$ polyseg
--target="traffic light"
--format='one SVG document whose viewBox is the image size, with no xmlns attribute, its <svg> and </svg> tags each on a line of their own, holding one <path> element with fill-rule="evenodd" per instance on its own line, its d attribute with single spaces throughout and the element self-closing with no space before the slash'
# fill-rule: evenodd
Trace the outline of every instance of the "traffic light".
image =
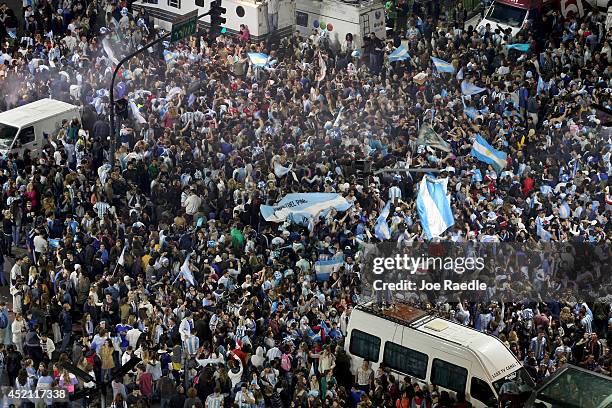
<svg viewBox="0 0 612 408">
<path fill-rule="evenodd" d="M 223 16 L 226 12 L 226 8 L 222 7 L 222 0 L 216 0 L 211 3 L 210 13 L 211 33 L 215 36 L 220 34 L 222 26 L 226 23 L 227 19 Z"/>
</svg>

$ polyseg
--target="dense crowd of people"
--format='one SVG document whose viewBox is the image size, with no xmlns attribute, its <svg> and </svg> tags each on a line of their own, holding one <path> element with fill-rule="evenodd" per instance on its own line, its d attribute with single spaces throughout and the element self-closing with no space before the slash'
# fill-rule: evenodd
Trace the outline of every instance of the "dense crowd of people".
<svg viewBox="0 0 612 408">
<path fill-rule="evenodd" d="M 421 174 L 394 170 L 376 175 L 366 169 L 434 168 L 447 183 L 455 223 L 438 240 L 504 243 L 575 242 L 597 247 L 603 267 L 589 278 L 600 296 L 588 304 L 577 298 L 503 301 L 493 294 L 480 301 L 428 305 L 450 319 L 500 338 L 538 382 L 569 362 L 609 376 L 612 290 L 610 284 L 611 136 L 600 113 L 610 109 L 612 50 L 603 15 L 591 11 L 585 17 L 550 15 L 513 35 L 496 28 L 465 27 L 466 14 L 461 7 L 430 17 L 424 9 L 411 10 L 401 2 L 393 37 L 383 40 L 372 35 L 359 50 L 350 35 L 336 50 L 319 35 L 276 38 L 260 43 L 208 32 L 175 44 L 164 43 L 133 58 L 120 70 L 114 95 L 126 101 L 120 113 L 116 153 L 110 158 L 109 83 L 117 58 L 161 34 L 145 16 L 132 11 L 126 2 L 47 1 L 25 2 L 24 22 L 4 5 L 0 6 L 0 112 L 49 96 L 81 106 L 81 116 L 49 130 L 49 144 L 40 151 L 9 152 L 0 159 L 3 237 L 0 258 L 8 271 L 0 283 L 10 287 L 11 301 L 0 304 L 0 343 L 7 383 L 22 390 L 58 386 L 72 394 L 109 381 L 113 408 L 159 404 L 163 407 L 468 407 L 474 396 L 450 392 L 386 370 L 353 364 L 343 341 L 353 307 L 371 299 L 361 290 L 360 271 L 364 245 L 379 243 L 374 225 L 388 200 L 394 203 L 389 218 L 390 240 L 405 245 L 426 240 L 415 205 Z M 274 205 L 288 193 L 338 192 L 352 205 L 347 211 L 318 214 L 307 225 L 266 222 L 260 214 L 261 205 Z M 507 164 L 499 170 L 470 154 L 476 135 L 507 155 Z M 343 266 L 327 280 L 316 280 L 315 261 L 343 257 Z M 448 151 L 416 142 L 425 126 L 450 145 Z M 392 62 L 388 55 L 403 45 L 411 58 Z M 134 355 L 143 361 L 124 375 L 116 374 Z M 454 72 L 439 72 L 431 57 L 451 63 Z M 253 64 L 247 53 L 268 54 L 264 67 Z M 90 382 L 72 373 L 68 362 L 95 378 Z M 466 82 L 485 91 L 466 95 L 461 86 Z M 99 402 L 94 392 L 80 401 L 86 406 Z M 525 51 L 510 44 L 528 44 Z"/>
</svg>

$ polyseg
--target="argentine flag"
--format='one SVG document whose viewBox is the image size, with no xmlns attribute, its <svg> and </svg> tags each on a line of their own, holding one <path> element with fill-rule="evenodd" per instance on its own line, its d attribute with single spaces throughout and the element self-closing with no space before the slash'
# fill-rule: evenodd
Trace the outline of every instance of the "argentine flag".
<svg viewBox="0 0 612 408">
<path fill-rule="evenodd" d="M 568 203 L 566 202 L 564 202 L 560 205 L 559 210 L 559 217 L 562 219 L 568 219 L 571 215 L 571 210 Z"/>
<path fill-rule="evenodd" d="M 177 281 L 181 275 L 184 277 L 187 282 L 193 286 L 197 286 L 196 285 L 195 279 L 189 266 L 190 258 L 191 254 L 189 254 L 186 258 L 180 269 L 180 271 L 175 280 L 173 283 Z"/>
<path fill-rule="evenodd" d="M 453 67 L 451 63 L 445 61 L 434 57 L 430 57 L 435 66 L 438 72 L 453 73 L 455 72 L 455 68 Z"/>
<path fill-rule="evenodd" d="M 261 53 L 247 53 L 247 55 L 251 63 L 255 66 L 261 67 L 265 67 L 268 63 L 269 57 L 267 54 Z"/>
<path fill-rule="evenodd" d="M 483 92 L 487 90 L 486 88 L 483 88 L 475 85 L 471 83 L 466 80 L 463 80 L 461 84 L 461 90 L 463 95 L 468 96 L 474 95 Z"/>
<path fill-rule="evenodd" d="M 404 45 L 400 45 L 399 47 L 392 52 L 389 56 L 389 60 L 390 62 L 401 61 L 411 58 L 411 57 L 408 52 Z"/>
<path fill-rule="evenodd" d="M 344 262 L 344 256 L 339 257 L 326 260 L 316 261 L 314 267 L 317 281 L 327 281 L 331 274 L 339 270 L 343 266 Z"/>
<path fill-rule="evenodd" d="M 163 53 L 164 59 L 167 65 L 168 64 L 174 62 L 175 59 L 177 58 L 178 54 L 170 51 L 168 50 L 164 50 Z"/>
<path fill-rule="evenodd" d="M 481 161 L 492 165 L 498 173 L 506 166 L 507 162 L 507 154 L 501 151 L 494 149 L 481 135 L 477 135 L 472 147 L 470 154 L 476 158 Z"/>
<path fill-rule="evenodd" d="M 449 228 L 454 225 L 454 218 L 450 204 L 450 198 L 447 194 L 447 190 L 448 178 L 440 179 L 431 179 L 425 175 L 420 183 L 416 204 L 422 227 L 428 239 L 440 236 Z"/>
<path fill-rule="evenodd" d="M 376 221 L 374 229 L 375 235 L 378 239 L 382 241 L 390 239 L 391 235 L 390 229 L 388 224 L 386 220 L 390 212 L 390 200 L 384 207 Z"/>
<path fill-rule="evenodd" d="M 530 47 L 530 44 L 526 43 L 518 43 L 514 44 L 507 44 L 505 45 L 507 49 L 514 49 L 521 52 L 528 52 Z"/>
</svg>

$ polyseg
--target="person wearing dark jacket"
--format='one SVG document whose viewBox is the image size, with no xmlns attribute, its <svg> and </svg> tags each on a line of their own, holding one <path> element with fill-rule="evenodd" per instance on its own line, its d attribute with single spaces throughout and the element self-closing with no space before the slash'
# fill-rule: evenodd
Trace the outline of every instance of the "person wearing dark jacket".
<svg viewBox="0 0 612 408">
<path fill-rule="evenodd" d="M 185 403 L 185 394 L 183 386 L 179 386 L 176 391 L 176 394 L 174 395 L 170 398 L 170 402 L 168 406 L 170 408 L 183 408 Z"/>
<path fill-rule="evenodd" d="M 16 349 L 14 345 L 8 345 L 7 348 L 7 355 L 5 359 L 8 380 L 9 384 L 14 384 L 18 374 L 21 369 L 22 356 Z"/>
<path fill-rule="evenodd" d="M 59 322 L 62 335 L 62 342 L 60 352 L 69 352 L 68 347 L 70 343 L 72 331 L 72 317 L 70 312 L 71 306 L 66 302 L 63 306 L 63 310 L 60 315 Z"/>
</svg>

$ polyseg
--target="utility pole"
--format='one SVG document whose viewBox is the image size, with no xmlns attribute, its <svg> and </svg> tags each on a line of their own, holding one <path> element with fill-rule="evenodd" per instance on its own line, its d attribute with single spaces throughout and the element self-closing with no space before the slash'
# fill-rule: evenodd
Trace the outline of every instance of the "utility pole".
<svg viewBox="0 0 612 408">
<path fill-rule="evenodd" d="M 111 130 L 110 135 L 109 164 L 114 168 L 114 159 L 116 147 L 117 131 L 115 120 L 116 109 L 115 105 L 114 92 L 115 81 L 118 73 L 124 63 L 128 61 L 135 56 L 165 40 L 172 37 L 173 39 L 177 37 L 176 31 L 184 27 L 183 23 L 178 27 L 173 27 L 172 31 L 163 35 L 121 59 L 113 71 L 112 77 L 109 90 L 110 102 L 110 124 Z M 196 21 L 205 16 L 211 15 L 211 12 L 215 13 L 219 6 L 215 4 L 211 8 L 211 10 L 194 18 Z M 188 33 L 183 28 L 182 32 L 183 36 L 188 36 L 195 33 L 195 25 L 192 33 Z"/>
</svg>

